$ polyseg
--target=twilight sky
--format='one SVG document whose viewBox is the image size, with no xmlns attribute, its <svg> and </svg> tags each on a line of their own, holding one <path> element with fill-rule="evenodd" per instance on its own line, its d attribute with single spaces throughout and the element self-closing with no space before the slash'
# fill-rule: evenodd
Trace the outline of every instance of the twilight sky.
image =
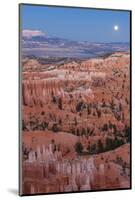
<svg viewBox="0 0 135 200">
<path fill-rule="evenodd" d="M 21 5 L 21 20 L 22 30 L 25 30 L 26 34 L 46 34 L 50 37 L 60 37 L 68 39 L 80 41 L 101 42 L 130 42 L 130 12 L 126 11 L 119 11 L 103 10 L 76 8 L 51 7 L 46 6 Z"/>
</svg>

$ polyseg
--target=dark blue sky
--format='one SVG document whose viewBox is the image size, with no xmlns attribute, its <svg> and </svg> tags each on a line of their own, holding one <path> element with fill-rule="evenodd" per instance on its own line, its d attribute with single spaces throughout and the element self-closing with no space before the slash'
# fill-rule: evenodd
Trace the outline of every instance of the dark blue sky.
<svg viewBox="0 0 135 200">
<path fill-rule="evenodd" d="M 129 42 L 130 38 L 130 13 L 127 11 L 120 11 L 102 10 L 90 9 L 70 8 L 54 7 L 40 6 L 22 5 L 21 9 L 22 9 L 21 15 L 22 23 L 22 29 L 36 30 L 40 30 L 47 33 L 48 37 L 60 37 L 75 40 L 97 42 Z M 120 26 L 118 31 L 114 31 L 114 26 L 116 25 Z"/>
</svg>

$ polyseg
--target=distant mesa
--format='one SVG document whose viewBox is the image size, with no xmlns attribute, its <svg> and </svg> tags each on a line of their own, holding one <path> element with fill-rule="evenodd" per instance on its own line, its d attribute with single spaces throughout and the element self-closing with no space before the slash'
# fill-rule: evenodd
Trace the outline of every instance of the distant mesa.
<svg viewBox="0 0 135 200">
<path fill-rule="evenodd" d="M 118 52 L 125 52 L 129 51 L 129 43 L 111 43 L 113 42 L 107 43 L 96 42 L 84 41 L 75 41 L 68 39 L 57 37 L 52 37 L 48 36 L 48 35 L 40 30 L 23 30 L 22 33 L 22 52 L 23 56 L 27 56 L 46 57 L 56 57 L 77 58 L 91 58 L 103 56 L 109 53 Z"/>
</svg>

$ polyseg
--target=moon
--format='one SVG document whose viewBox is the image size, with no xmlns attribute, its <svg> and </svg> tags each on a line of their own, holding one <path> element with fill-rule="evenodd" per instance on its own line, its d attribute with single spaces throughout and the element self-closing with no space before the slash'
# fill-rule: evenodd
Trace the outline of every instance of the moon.
<svg viewBox="0 0 135 200">
<path fill-rule="evenodd" d="M 114 30 L 117 31 L 119 30 L 119 26 L 118 25 L 114 25 Z"/>
</svg>

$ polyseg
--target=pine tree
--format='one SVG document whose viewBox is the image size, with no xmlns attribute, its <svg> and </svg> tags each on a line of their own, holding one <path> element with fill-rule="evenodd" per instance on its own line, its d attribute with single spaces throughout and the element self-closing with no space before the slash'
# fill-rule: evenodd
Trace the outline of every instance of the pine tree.
<svg viewBox="0 0 135 200">
<path fill-rule="evenodd" d="M 104 147 L 100 139 L 99 138 L 97 146 L 98 148 L 98 153 L 100 153 L 104 151 Z"/>
<path fill-rule="evenodd" d="M 95 154 L 97 152 L 96 148 L 96 144 L 91 145 L 89 144 L 87 148 L 87 149 L 90 155 L 91 154 Z"/>
<path fill-rule="evenodd" d="M 75 145 L 75 150 L 78 154 L 81 153 L 82 153 L 83 149 L 83 147 L 81 143 L 82 142 L 77 142 Z"/>
</svg>

